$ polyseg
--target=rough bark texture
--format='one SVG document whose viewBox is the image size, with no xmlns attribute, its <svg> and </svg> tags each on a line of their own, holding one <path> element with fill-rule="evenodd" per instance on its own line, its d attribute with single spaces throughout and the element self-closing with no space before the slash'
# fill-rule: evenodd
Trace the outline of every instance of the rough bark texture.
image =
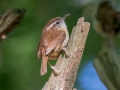
<svg viewBox="0 0 120 90">
<path fill-rule="evenodd" d="M 94 66 L 101 80 L 107 88 L 109 90 L 120 90 L 120 53 L 118 53 L 117 49 L 113 47 L 106 45 L 108 46 L 104 46 L 101 51 L 100 51 L 98 55 L 95 59 L 94 62 Z"/>
<path fill-rule="evenodd" d="M 61 71 L 61 72 L 58 76 L 54 76 L 53 73 L 51 75 L 48 81 L 45 85 L 42 90 L 72 90 L 74 85 L 74 83 L 76 79 L 77 72 L 82 56 L 84 50 L 85 44 L 87 37 L 90 26 L 91 25 L 87 22 L 84 22 L 84 18 L 83 17 L 79 19 L 77 25 L 73 28 L 71 36 L 67 47 L 67 51 L 69 52 L 70 56 L 69 58 L 65 58 L 65 55 L 64 57 L 60 56 L 55 66 L 56 68 L 57 69 Z"/>
<path fill-rule="evenodd" d="M 5 39 L 7 34 L 18 24 L 19 24 L 19 23 L 22 19 L 25 13 L 25 10 L 23 9 L 19 9 L 15 8 L 13 9 L 8 9 L 4 14 L 0 16 L 0 40 Z"/>
</svg>

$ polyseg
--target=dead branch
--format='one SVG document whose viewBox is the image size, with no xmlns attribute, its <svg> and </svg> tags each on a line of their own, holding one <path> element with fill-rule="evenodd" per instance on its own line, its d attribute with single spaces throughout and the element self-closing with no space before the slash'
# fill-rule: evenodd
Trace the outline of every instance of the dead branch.
<svg viewBox="0 0 120 90">
<path fill-rule="evenodd" d="M 7 34 L 18 24 L 19 24 L 23 17 L 25 13 L 25 9 L 20 9 L 14 8 L 16 9 L 8 9 L 4 14 L 0 16 L 0 40 L 5 39 Z"/>
<path fill-rule="evenodd" d="M 109 46 L 104 46 L 101 51 L 100 51 L 98 55 L 95 59 L 94 62 L 94 66 L 101 80 L 107 88 L 109 90 L 120 90 L 120 55 L 117 50 L 116 48 Z"/>
<path fill-rule="evenodd" d="M 60 56 L 55 66 L 57 69 L 61 71 L 61 72 L 58 76 L 54 76 L 53 73 L 51 75 L 48 81 L 45 85 L 42 90 L 72 90 L 73 88 L 77 73 L 78 68 L 81 60 L 85 45 L 85 44 L 87 37 L 90 26 L 91 25 L 87 22 L 84 22 L 84 18 L 83 17 L 79 19 L 77 25 L 73 28 L 71 36 L 68 44 L 67 51 L 69 52 L 70 56 L 71 57 L 67 58 Z"/>
</svg>

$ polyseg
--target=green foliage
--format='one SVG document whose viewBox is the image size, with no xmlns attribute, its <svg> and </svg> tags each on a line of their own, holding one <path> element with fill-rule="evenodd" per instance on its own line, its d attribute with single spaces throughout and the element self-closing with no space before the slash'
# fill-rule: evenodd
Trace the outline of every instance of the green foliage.
<svg viewBox="0 0 120 90">
<path fill-rule="evenodd" d="M 48 65 L 48 73 L 44 76 L 41 77 L 39 72 L 41 60 L 38 60 L 36 54 L 37 48 L 40 38 L 41 32 L 44 26 L 47 22 L 49 20 L 54 17 L 58 16 L 62 16 L 68 13 L 71 15 L 66 19 L 66 21 L 70 34 L 72 29 L 76 24 L 78 18 L 84 16 L 83 12 L 84 8 L 88 8 L 90 6 L 88 5 L 80 6 L 80 5 L 71 0 L 1 0 L 0 3 L 1 8 L 0 9 L 0 14 L 2 14 L 9 8 L 22 8 L 26 9 L 26 13 L 25 16 L 19 25 L 16 26 L 8 35 L 7 39 L 4 40 L 0 42 L 0 90 L 37 90 L 41 89 L 47 80 L 50 75 L 51 71 L 50 67 Z M 92 26 L 91 24 L 91 29 L 87 40 L 85 49 L 82 60 L 82 63 L 86 62 L 89 60 L 94 58 L 94 57 L 100 49 L 102 44 L 104 41 L 100 35 L 96 34 L 96 33 L 93 29 L 92 31 Z M 87 18 L 89 19 L 85 19 L 85 21 L 91 21 L 91 18 Z M 54 63 L 51 64 L 55 64 L 56 61 L 49 61 Z M 94 13 L 94 11 L 90 12 L 88 13 Z"/>
</svg>

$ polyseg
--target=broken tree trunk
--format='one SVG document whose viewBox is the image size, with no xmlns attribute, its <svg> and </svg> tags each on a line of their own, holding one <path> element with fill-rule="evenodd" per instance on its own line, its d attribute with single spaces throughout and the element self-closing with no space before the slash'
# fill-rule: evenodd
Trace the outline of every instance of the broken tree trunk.
<svg viewBox="0 0 120 90">
<path fill-rule="evenodd" d="M 91 25 L 87 22 L 84 22 L 84 18 L 83 17 L 79 19 L 77 25 L 73 28 L 71 36 L 67 47 L 67 51 L 69 52 L 70 56 L 69 58 L 62 57 L 62 54 L 57 61 L 56 66 L 55 64 L 56 69 L 57 69 L 62 72 L 57 76 L 53 76 L 55 75 L 52 73 L 49 79 L 46 83 L 42 90 L 72 90 L 74 85 L 74 83 L 76 79 L 77 71 L 81 60 L 85 45 L 89 30 L 90 26 Z"/>
</svg>

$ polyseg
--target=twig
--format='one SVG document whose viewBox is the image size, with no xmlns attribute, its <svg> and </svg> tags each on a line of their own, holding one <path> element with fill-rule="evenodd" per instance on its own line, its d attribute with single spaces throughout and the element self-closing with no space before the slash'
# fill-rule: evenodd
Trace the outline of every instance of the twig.
<svg viewBox="0 0 120 90">
<path fill-rule="evenodd" d="M 16 9 L 9 9 L 1 16 L 0 17 L 0 40 L 4 39 L 8 36 L 6 36 L 18 23 L 19 25 L 19 23 L 22 19 L 25 13 L 25 9 L 20 9 L 14 8 Z"/>
<path fill-rule="evenodd" d="M 64 57 L 60 56 L 55 66 L 57 69 L 61 71 L 61 72 L 58 76 L 54 76 L 52 73 L 48 81 L 45 85 L 42 90 L 72 90 L 73 88 L 77 73 L 78 68 L 81 60 L 85 45 L 85 44 L 87 37 L 90 26 L 91 25 L 87 22 L 84 22 L 84 18 L 83 17 L 79 19 L 77 24 L 76 27 L 73 28 L 71 36 L 68 44 L 67 51 L 69 52 L 70 56 L 69 58 L 65 58 L 65 55 Z"/>
</svg>

